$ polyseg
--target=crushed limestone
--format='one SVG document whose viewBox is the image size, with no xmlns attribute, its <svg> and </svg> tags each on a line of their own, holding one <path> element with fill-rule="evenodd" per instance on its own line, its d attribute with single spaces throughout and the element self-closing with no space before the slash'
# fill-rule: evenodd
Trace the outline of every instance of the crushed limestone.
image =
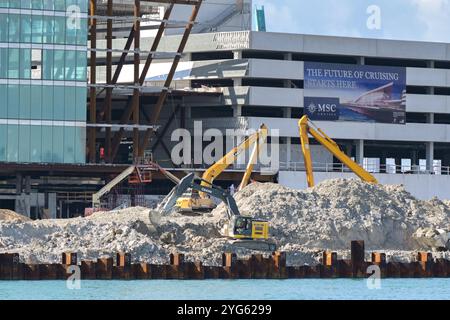
<svg viewBox="0 0 450 320">
<path fill-rule="evenodd" d="M 287 252 L 288 265 L 314 264 L 318 262 L 320 251 L 325 249 L 338 251 L 340 256 L 348 257 L 350 240 L 364 240 L 368 250 L 379 250 L 387 253 L 388 258 L 403 261 L 411 261 L 413 250 L 421 249 L 411 236 L 418 227 L 446 227 L 450 225 L 450 205 L 437 199 L 426 201 L 417 200 L 400 186 L 369 185 L 358 180 L 328 180 L 308 190 L 295 190 L 271 183 L 254 183 L 235 195 L 241 213 L 270 220 L 272 238 L 277 242 L 280 250 Z M 60 261 L 62 253 L 69 251 L 78 252 L 81 259 L 92 260 L 104 256 L 114 256 L 116 252 L 130 252 L 134 262 L 167 263 L 169 254 L 173 252 L 185 253 L 187 260 L 200 260 L 209 265 L 221 264 L 221 253 L 232 250 L 228 240 L 220 235 L 219 231 L 226 219 L 225 209 L 222 203 L 211 213 L 196 217 L 183 216 L 176 213 L 161 217 L 157 212 L 139 207 L 107 212 L 99 212 L 89 217 L 59 220 L 24 221 L 16 220 L 0 220 L 0 252 L 18 252 L 24 261 L 35 263 L 54 263 Z M 249 250 L 237 249 L 237 254 L 242 257 L 254 253 Z M 448 251 L 439 256 L 450 258 Z"/>
</svg>

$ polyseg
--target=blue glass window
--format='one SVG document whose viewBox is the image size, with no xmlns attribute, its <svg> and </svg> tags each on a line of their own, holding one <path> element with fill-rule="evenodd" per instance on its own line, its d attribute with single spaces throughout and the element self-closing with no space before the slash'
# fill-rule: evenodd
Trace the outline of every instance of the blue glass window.
<svg viewBox="0 0 450 320">
<path fill-rule="evenodd" d="M 17 125 L 7 125 L 7 161 L 12 162 L 17 162 L 18 160 L 18 156 L 19 134 L 19 126 Z"/>
<path fill-rule="evenodd" d="M 76 80 L 81 81 L 86 81 L 87 77 L 87 55 L 86 51 L 77 51 L 76 54 Z"/>
<path fill-rule="evenodd" d="M 80 121 L 86 121 L 86 111 L 87 93 L 87 89 L 83 87 L 76 87 L 76 113 L 75 120 Z"/>
<path fill-rule="evenodd" d="M 31 108 L 30 115 L 31 119 L 41 119 L 42 117 L 42 86 L 38 85 L 31 85 Z M 47 107 L 47 103 L 45 103 L 46 108 Z"/>
<path fill-rule="evenodd" d="M 32 30 L 31 27 L 31 16 L 29 15 L 21 15 L 21 25 L 20 42 L 25 43 L 30 43 L 31 41 Z"/>
<path fill-rule="evenodd" d="M 54 90 L 53 86 L 49 86 L 45 85 L 43 86 L 42 87 L 42 101 L 45 101 L 45 105 L 42 109 L 42 119 L 45 120 L 49 120 L 53 119 L 53 108 L 54 110 L 53 103 L 53 94 Z"/>
<path fill-rule="evenodd" d="M 20 94 L 19 98 L 20 102 L 20 112 L 19 117 L 22 119 L 30 119 L 31 111 L 31 89 L 30 85 L 22 85 L 24 84 L 20 85 Z"/>
<path fill-rule="evenodd" d="M 52 19 L 54 19 L 54 43 L 57 44 L 65 44 L 66 40 L 65 30 L 67 21 L 66 22 L 66 17 L 56 17 L 56 16 Z"/>
<path fill-rule="evenodd" d="M 42 65 L 42 78 L 45 80 L 52 80 L 53 78 L 54 52 L 53 50 L 43 50 Z"/>
<path fill-rule="evenodd" d="M 32 8 L 35 9 L 43 9 L 43 4 L 42 0 L 33 0 L 31 1 L 32 3 Z"/>
<path fill-rule="evenodd" d="M 0 161 L 5 161 L 7 160 L 6 157 L 8 137 L 7 125 L 0 125 Z"/>
<path fill-rule="evenodd" d="M 75 127 L 64 127 L 64 163 L 74 163 L 75 161 L 75 149 L 74 151 L 75 145 Z"/>
<path fill-rule="evenodd" d="M 64 116 L 65 110 L 64 111 L 65 99 L 65 87 L 63 86 L 55 86 L 54 95 L 53 93 L 54 101 L 53 119 L 56 120 L 64 120 Z"/>
<path fill-rule="evenodd" d="M 43 16 L 44 21 L 43 22 L 43 43 L 45 43 L 49 44 L 54 42 L 53 37 L 54 39 L 54 21 L 53 17 L 49 16 Z"/>
<path fill-rule="evenodd" d="M 8 78 L 15 79 L 19 78 L 20 58 L 19 53 L 20 55 L 20 50 L 16 48 L 9 48 L 8 67 Z"/>
<path fill-rule="evenodd" d="M 8 91 L 6 90 L 8 89 L 7 85 L 1 84 L 0 85 L 0 118 L 3 119 L 7 117 L 7 100 L 8 102 L 7 95 Z"/>
<path fill-rule="evenodd" d="M 76 94 L 75 87 L 67 87 L 69 86 L 65 87 L 65 106 L 64 119 L 70 121 L 74 121 L 76 118 Z"/>
<path fill-rule="evenodd" d="M 8 40 L 8 15 L 6 14 L 0 14 L 0 42 L 7 42 Z"/>
<path fill-rule="evenodd" d="M 41 148 L 42 152 L 41 157 L 42 161 L 48 163 L 52 162 L 53 158 L 53 136 L 52 138 L 53 131 L 53 127 L 51 126 L 42 126 L 41 133 L 42 131 L 42 139 Z"/>
<path fill-rule="evenodd" d="M 19 115 L 19 108 L 20 108 L 19 104 L 19 100 L 17 97 L 21 96 L 20 95 L 19 85 L 13 84 L 8 84 L 8 110 L 7 115 L 8 113 L 8 118 L 15 119 L 17 119 Z"/>
<path fill-rule="evenodd" d="M 42 43 L 43 41 L 43 32 L 44 34 L 43 25 L 43 16 L 33 15 L 32 18 L 32 42 L 35 43 Z"/>
<path fill-rule="evenodd" d="M 76 62 L 77 64 L 76 56 L 76 52 L 72 50 L 68 50 L 66 51 L 65 52 L 65 80 L 69 80 L 74 81 L 76 78 Z"/>
<path fill-rule="evenodd" d="M 60 126 L 53 126 L 53 131 L 52 135 L 53 139 L 52 138 L 53 142 L 52 162 L 57 163 L 63 163 L 64 143 L 64 127 Z"/>
<path fill-rule="evenodd" d="M 42 127 L 40 126 L 31 126 L 30 135 L 30 161 L 33 162 L 41 162 L 42 160 L 42 137 L 41 139 L 42 131 Z"/>
<path fill-rule="evenodd" d="M 19 128 L 19 140 L 20 142 L 18 148 L 19 148 L 19 152 L 18 161 L 21 162 L 30 162 L 30 148 L 31 150 L 30 141 L 30 126 L 28 125 L 20 125 Z"/>
<path fill-rule="evenodd" d="M 31 77 L 31 49 L 20 49 L 20 67 L 19 78 L 26 79 L 30 79 Z"/>
<path fill-rule="evenodd" d="M 7 78 L 8 74 L 8 67 L 9 69 L 8 62 L 8 48 L 0 48 L 0 78 Z"/>
<path fill-rule="evenodd" d="M 54 10 L 57 11 L 66 11 L 66 9 L 65 0 L 55 0 L 53 1 L 54 3 Z"/>
<path fill-rule="evenodd" d="M 56 80 L 64 80 L 65 70 L 65 51 L 63 50 L 55 50 L 54 53 L 53 75 L 53 79 Z"/>
<path fill-rule="evenodd" d="M 9 14 L 8 17 L 8 27 L 9 31 L 8 38 L 8 42 L 15 43 L 16 43 L 20 41 L 20 26 L 21 22 L 20 15 L 16 14 Z"/>
</svg>

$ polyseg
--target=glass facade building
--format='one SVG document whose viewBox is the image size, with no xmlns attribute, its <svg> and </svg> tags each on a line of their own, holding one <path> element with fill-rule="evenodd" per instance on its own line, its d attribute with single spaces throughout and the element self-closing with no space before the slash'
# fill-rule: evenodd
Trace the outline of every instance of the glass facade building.
<svg viewBox="0 0 450 320">
<path fill-rule="evenodd" d="M 0 162 L 43 163 L 85 163 L 86 127 L 87 62 L 87 22 L 88 0 L 0 0 Z"/>
</svg>

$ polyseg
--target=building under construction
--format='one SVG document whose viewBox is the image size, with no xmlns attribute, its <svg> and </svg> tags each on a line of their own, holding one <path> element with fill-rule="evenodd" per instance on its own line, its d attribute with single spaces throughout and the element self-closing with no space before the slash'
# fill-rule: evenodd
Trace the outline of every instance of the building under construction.
<svg viewBox="0 0 450 320">
<path fill-rule="evenodd" d="M 252 31 L 252 5 L 250 0 L 172 0 L 162 1 L 105 0 L 67 0 L 63 1 L 0 1 L 0 90 L 3 96 L 0 122 L 3 138 L 0 142 L 1 180 L 0 205 L 33 217 L 66 217 L 81 214 L 91 205 L 92 194 L 132 164 L 154 161 L 179 177 L 192 170 L 202 171 L 209 163 L 174 163 L 170 153 L 178 141 L 172 141 L 172 132 L 178 128 L 185 128 L 195 136 L 195 121 L 201 121 L 202 132 L 209 129 L 238 129 L 246 132 L 258 129 L 263 123 L 279 132 L 279 166 L 275 172 L 261 174 L 258 167 L 254 174 L 254 180 L 275 181 L 290 187 L 306 188 L 306 181 L 296 121 L 306 112 L 310 104 L 305 105 L 305 63 L 323 63 L 359 67 L 400 67 L 406 71 L 406 87 L 401 103 L 406 109 L 403 124 L 356 121 L 321 121 L 320 126 L 354 159 L 377 177 L 381 183 L 403 184 L 417 197 L 427 199 L 436 196 L 448 200 L 446 185 L 450 178 L 450 82 L 450 44 L 257 32 Z M 152 174 L 144 184 L 123 183 L 112 192 L 112 198 L 126 198 L 130 205 L 148 204 L 152 199 L 169 191 L 174 184 L 157 170 L 151 170 Z M 338 161 L 312 141 L 311 149 L 317 180 L 351 176 Z M 240 180 L 243 170 L 237 165 L 221 175 L 217 183 L 227 186 Z"/>
<path fill-rule="evenodd" d="M 184 59 L 184 49 L 191 33 L 219 30 L 249 30 L 251 22 L 250 4 L 245 1 L 221 1 L 212 5 L 202 4 L 202 0 L 146 1 L 118 0 L 68 0 L 64 1 L 2 1 L 0 5 L 1 79 L 3 121 L 1 127 L 4 139 L 0 149 L 2 184 L 0 199 L 1 207 L 15 210 L 33 218 L 46 217 L 67 217 L 81 214 L 91 205 L 92 193 L 125 169 L 127 164 L 152 160 L 152 145 L 163 145 L 158 132 L 181 111 L 180 105 L 184 96 L 218 96 L 217 93 L 173 90 L 171 83 L 179 62 Z M 116 193 L 148 194 L 165 194 L 172 186 L 161 173 L 155 172 L 145 180 L 146 186 L 140 184 L 120 187 Z M 161 86 L 152 85 L 145 80 L 150 67 L 156 61 L 171 64 L 169 75 Z M 168 50 L 160 44 L 169 35 L 177 37 L 178 43 Z M 176 108 L 177 112 L 169 119 L 161 118 L 168 106 Z M 118 82 L 124 76 L 122 71 L 131 72 L 130 80 Z M 133 204 L 146 204 L 145 201 L 138 202 L 133 195 Z M 163 183 L 149 184 L 157 179 Z M 180 176 L 184 171 L 175 169 Z"/>
</svg>

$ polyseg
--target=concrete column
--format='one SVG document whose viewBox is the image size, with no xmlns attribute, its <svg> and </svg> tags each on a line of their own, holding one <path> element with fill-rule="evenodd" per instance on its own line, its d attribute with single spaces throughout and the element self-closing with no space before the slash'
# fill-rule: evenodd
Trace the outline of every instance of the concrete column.
<svg viewBox="0 0 450 320">
<path fill-rule="evenodd" d="M 182 57 L 182 61 L 192 61 L 192 53 L 188 52 L 187 53 L 183 53 Z"/>
<path fill-rule="evenodd" d="M 17 173 L 16 178 L 16 194 L 18 195 L 22 194 L 23 186 L 23 178 L 21 173 Z"/>
<path fill-rule="evenodd" d="M 434 142 L 427 142 L 426 145 L 426 152 L 427 170 L 428 170 L 432 171 L 433 167 L 434 153 Z"/>
<path fill-rule="evenodd" d="M 286 140 L 286 160 L 288 167 L 292 160 L 291 157 L 291 152 L 292 144 L 291 137 L 287 137 Z"/>
<path fill-rule="evenodd" d="M 357 57 L 357 63 L 360 65 L 365 65 L 365 57 L 361 56 L 362 57 Z"/>
<path fill-rule="evenodd" d="M 292 114 L 292 108 L 290 107 L 286 107 L 288 108 L 284 108 L 283 111 L 283 117 L 286 118 L 290 119 Z"/>
<path fill-rule="evenodd" d="M 284 60 L 287 60 L 292 61 L 293 57 L 293 54 L 291 53 L 285 53 L 284 56 Z"/>
<path fill-rule="evenodd" d="M 419 164 L 418 153 L 418 151 L 417 150 L 413 150 L 411 153 L 411 157 L 412 165 L 413 167 Z"/>
<path fill-rule="evenodd" d="M 434 113 L 429 113 L 426 115 L 426 119 L 427 123 L 432 124 L 434 124 Z"/>
<path fill-rule="evenodd" d="M 435 61 L 427 61 L 427 68 L 435 68 Z"/>
<path fill-rule="evenodd" d="M 345 152 L 347 156 L 351 158 L 352 156 L 352 144 L 350 143 L 351 144 L 346 144 L 345 147 Z"/>
<path fill-rule="evenodd" d="M 242 51 L 233 51 L 233 59 L 242 59 L 243 55 L 242 56 Z"/>
<path fill-rule="evenodd" d="M 233 78 L 234 86 L 235 87 L 243 86 L 242 85 L 242 78 Z"/>
<path fill-rule="evenodd" d="M 31 192 L 31 178 L 30 176 L 26 176 L 25 179 L 25 192 L 28 196 Z"/>
<path fill-rule="evenodd" d="M 57 218 L 57 202 L 56 193 L 49 193 L 48 196 L 48 208 L 50 217 L 54 219 Z M 59 205 L 62 205 L 62 201 L 61 204 Z"/>
<path fill-rule="evenodd" d="M 185 112 L 185 116 L 186 120 L 190 120 L 192 117 L 192 107 L 188 106 L 186 106 L 185 108 L 184 106 Z"/>
<path fill-rule="evenodd" d="M 356 145 L 356 150 L 355 159 L 358 164 L 363 165 L 364 161 L 364 140 L 357 140 L 355 141 Z"/>
<path fill-rule="evenodd" d="M 284 87 L 287 88 L 292 88 L 292 80 L 285 80 L 284 83 Z M 292 53 L 285 53 L 284 56 L 284 60 L 291 61 L 292 61 L 292 55 L 293 57 Z"/>
<path fill-rule="evenodd" d="M 242 116 L 242 105 L 238 105 L 233 107 L 233 117 L 238 117 Z"/>
</svg>

